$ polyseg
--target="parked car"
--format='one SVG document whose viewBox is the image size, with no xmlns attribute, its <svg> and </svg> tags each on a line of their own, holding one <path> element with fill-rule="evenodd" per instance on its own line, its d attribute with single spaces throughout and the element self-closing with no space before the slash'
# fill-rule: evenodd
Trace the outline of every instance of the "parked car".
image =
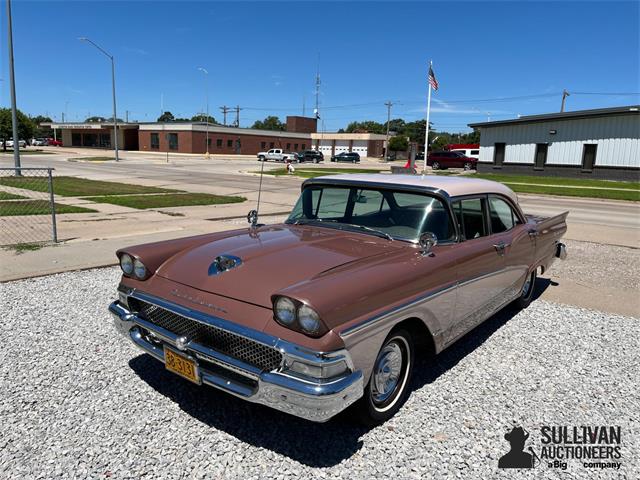
<svg viewBox="0 0 640 480">
<path fill-rule="evenodd" d="M 523 309 L 532 301 L 537 270 L 547 271 L 556 258 L 566 258 L 566 246 L 559 242 L 566 230 L 566 213 L 547 218 L 524 215 L 514 192 L 501 183 L 469 178 L 402 175 L 369 174 L 316 177 L 303 182 L 301 196 L 283 224 L 258 225 L 256 211 L 249 212 L 250 227 L 129 247 L 116 251 L 123 274 L 117 289 L 118 297 L 109 307 L 119 331 L 172 372 L 198 384 L 209 385 L 251 402 L 260 403 L 312 421 L 324 422 L 349 406 L 368 424 L 381 423 L 393 416 L 408 396 L 416 352 L 438 353 L 509 303 Z"/>
<path fill-rule="evenodd" d="M 360 161 L 360 155 L 356 152 L 342 152 L 332 156 L 331 159 L 332 162 L 342 162 L 342 161 L 346 162 L 359 163 Z"/>
<path fill-rule="evenodd" d="M 31 145 L 34 146 L 46 146 L 48 143 L 46 139 L 44 138 L 33 138 L 31 141 Z"/>
<path fill-rule="evenodd" d="M 256 155 L 259 161 L 267 161 L 271 160 L 278 161 L 284 161 L 282 162 L 290 161 L 294 162 L 297 161 L 297 154 L 289 152 L 285 152 L 281 149 L 271 149 L 266 152 L 260 152 Z"/>
<path fill-rule="evenodd" d="M 13 148 L 14 146 L 14 140 L 12 139 L 8 139 L 10 140 L 6 140 L 6 148 Z M 18 143 L 19 148 L 26 148 L 27 144 L 28 143 L 24 140 L 19 140 Z"/>
<path fill-rule="evenodd" d="M 445 151 L 441 151 L 430 153 L 427 158 L 427 165 L 432 167 L 434 170 L 452 168 L 463 168 L 467 170 L 477 169 L 477 159 L 472 157 L 468 157 L 462 153 Z"/>
<path fill-rule="evenodd" d="M 52 146 L 63 146 L 63 142 L 60 140 L 55 139 L 51 138 L 48 138 L 47 141 L 47 145 Z"/>
<path fill-rule="evenodd" d="M 321 152 L 314 150 L 303 150 L 305 151 L 298 152 L 297 155 L 298 162 L 303 162 L 310 161 L 314 163 L 318 163 L 324 160 L 324 156 Z"/>
</svg>

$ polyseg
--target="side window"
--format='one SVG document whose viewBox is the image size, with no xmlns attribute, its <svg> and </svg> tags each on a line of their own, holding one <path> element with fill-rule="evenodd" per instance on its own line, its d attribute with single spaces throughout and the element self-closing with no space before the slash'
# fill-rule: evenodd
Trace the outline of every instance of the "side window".
<svg viewBox="0 0 640 480">
<path fill-rule="evenodd" d="M 455 216 L 458 222 L 461 233 L 466 240 L 482 237 L 487 235 L 484 218 L 483 207 L 484 199 L 478 198 L 460 200 L 452 204 Z"/>
<path fill-rule="evenodd" d="M 492 233 L 500 233 L 511 229 L 517 223 L 513 220 L 517 219 L 510 205 L 506 201 L 496 197 L 489 197 L 489 207 L 491 227 Z"/>
<path fill-rule="evenodd" d="M 352 214 L 354 217 L 358 216 L 369 215 L 380 212 L 383 210 L 389 210 L 389 206 L 386 203 L 384 197 L 381 192 L 377 191 L 357 189 L 355 193 L 355 201 Z"/>
</svg>

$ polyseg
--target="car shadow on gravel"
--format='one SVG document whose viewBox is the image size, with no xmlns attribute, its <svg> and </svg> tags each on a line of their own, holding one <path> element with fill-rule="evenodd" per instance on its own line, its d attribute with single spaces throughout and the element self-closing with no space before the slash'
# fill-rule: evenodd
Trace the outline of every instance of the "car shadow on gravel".
<svg viewBox="0 0 640 480">
<path fill-rule="evenodd" d="M 356 423 L 349 408 L 326 423 L 318 424 L 295 417 L 264 406 L 247 402 L 213 388 L 197 386 L 165 370 L 162 364 L 147 354 L 143 354 L 130 360 L 129 365 L 140 378 L 162 395 L 179 405 L 181 409 L 196 420 L 235 437 L 242 442 L 283 455 L 310 467 L 332 467 L 352 456 L 363 447 L 362 436 L 371 429 Z M 434 359 L 421 354 L 417 358 L 412 385 L 412 391 L 434 382 L 444 373 L 453 368 L 461 360 L 481 345 L 496 331 L 517 313 L 507 308 L 492 317 L 457 342 Z M 536 298 L 550 285 L 548 280 L 538 279 L 536 285 Z M 188 435 L 189 424 L 181 426 L 186 430 L 181 435 Z"/>
</svg>

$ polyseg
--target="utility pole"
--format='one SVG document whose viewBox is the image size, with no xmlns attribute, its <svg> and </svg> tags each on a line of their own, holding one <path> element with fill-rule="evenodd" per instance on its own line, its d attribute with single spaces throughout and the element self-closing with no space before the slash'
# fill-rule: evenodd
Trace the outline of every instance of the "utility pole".
<svg viewBox="0 0 640 480">
<path fill-rule="evenodd" d="M 21 169 L 19 146 L 18 125 L 16 99 L 14 65 L 12 30 L 11 1 L 7 0 L 6 4 L 7 8 L 8 36 L 9 60 L 9 71 L 10 89 L 12 112 L 13 151 L 15 170 L 15 176 L 22 176 Z"/>
<path fill-rule="evenodd" d="M 566 97 L 570 96 L 570 93 L 565 89 L 563 89 L 562 100 L 561 104 L 561 108 L 560 112 L 564 112 L 565 110 L 565 105 Z"/>
<path fill-rule="evenodd" d="M 129 112 L 127 109 L 125 112 L 125 123 L 129 123 Z"/>
<path fill-rule="evenodd" d="M 223 114 L 223 125 L 226 126 L 227 126 L 227 114 L 230 110 L 230 108 L 225 105 L 221 107 L 219 107 Z"/>
<path fill-rule="evenodd" d="M 62 123 L 65 123 L 65 114 L 63 111 L 61 114 L 62 119 Z"/>
<path fill-rule="evenodd" d="M 235 109 L 236 115 L 235 126 L 238 127 L 239 127 L 240 121 L 240 111 L 243 109 L 241 109 L 238 104 Z"/>
<path fill-rule="evenodd" d="M 302 109 L 302 115 L 303 117 L 306 116 L 306 98 L 307 97 L 303 96 Z"/>
<path fill-rule="evenodd" d="M 388 114 L 386 130 L 385 156 L 388 161 L 389 158 L 389 139 L 390 123 L 391 109 L 393 105 L 394 104 L 390 101 L 389 101 L 384 104 L 387 106 Z"/>
</svg>

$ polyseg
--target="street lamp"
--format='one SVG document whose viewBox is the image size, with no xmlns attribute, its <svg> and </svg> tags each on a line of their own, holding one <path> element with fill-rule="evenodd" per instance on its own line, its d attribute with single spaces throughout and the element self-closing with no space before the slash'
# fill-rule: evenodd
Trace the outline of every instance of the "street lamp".
<svg viewBox="0 0 640 480">
<path fill-rule="evenodd" d="M 115 157 L 115 161 L 119 161 L 118 147 L 117 124 L 116 101 L 115 78 L 115 74 L 114 57 L 99 46 L 91 40 L 85 37 L 80 37 L 77 39 L 91 44 L 111 60 L 112 78 L 112 88 L 113 110 L 114 143 Z"/>
<path fill-rule="evenodd" d="M 206 150 L 205 159 L 209 159 L 209 112 L 208 89 L 208 71 L 202 67 L 198 67 L 198 70 L 205 74 L 205 88 L 206 110 Z"/>
</svg>

